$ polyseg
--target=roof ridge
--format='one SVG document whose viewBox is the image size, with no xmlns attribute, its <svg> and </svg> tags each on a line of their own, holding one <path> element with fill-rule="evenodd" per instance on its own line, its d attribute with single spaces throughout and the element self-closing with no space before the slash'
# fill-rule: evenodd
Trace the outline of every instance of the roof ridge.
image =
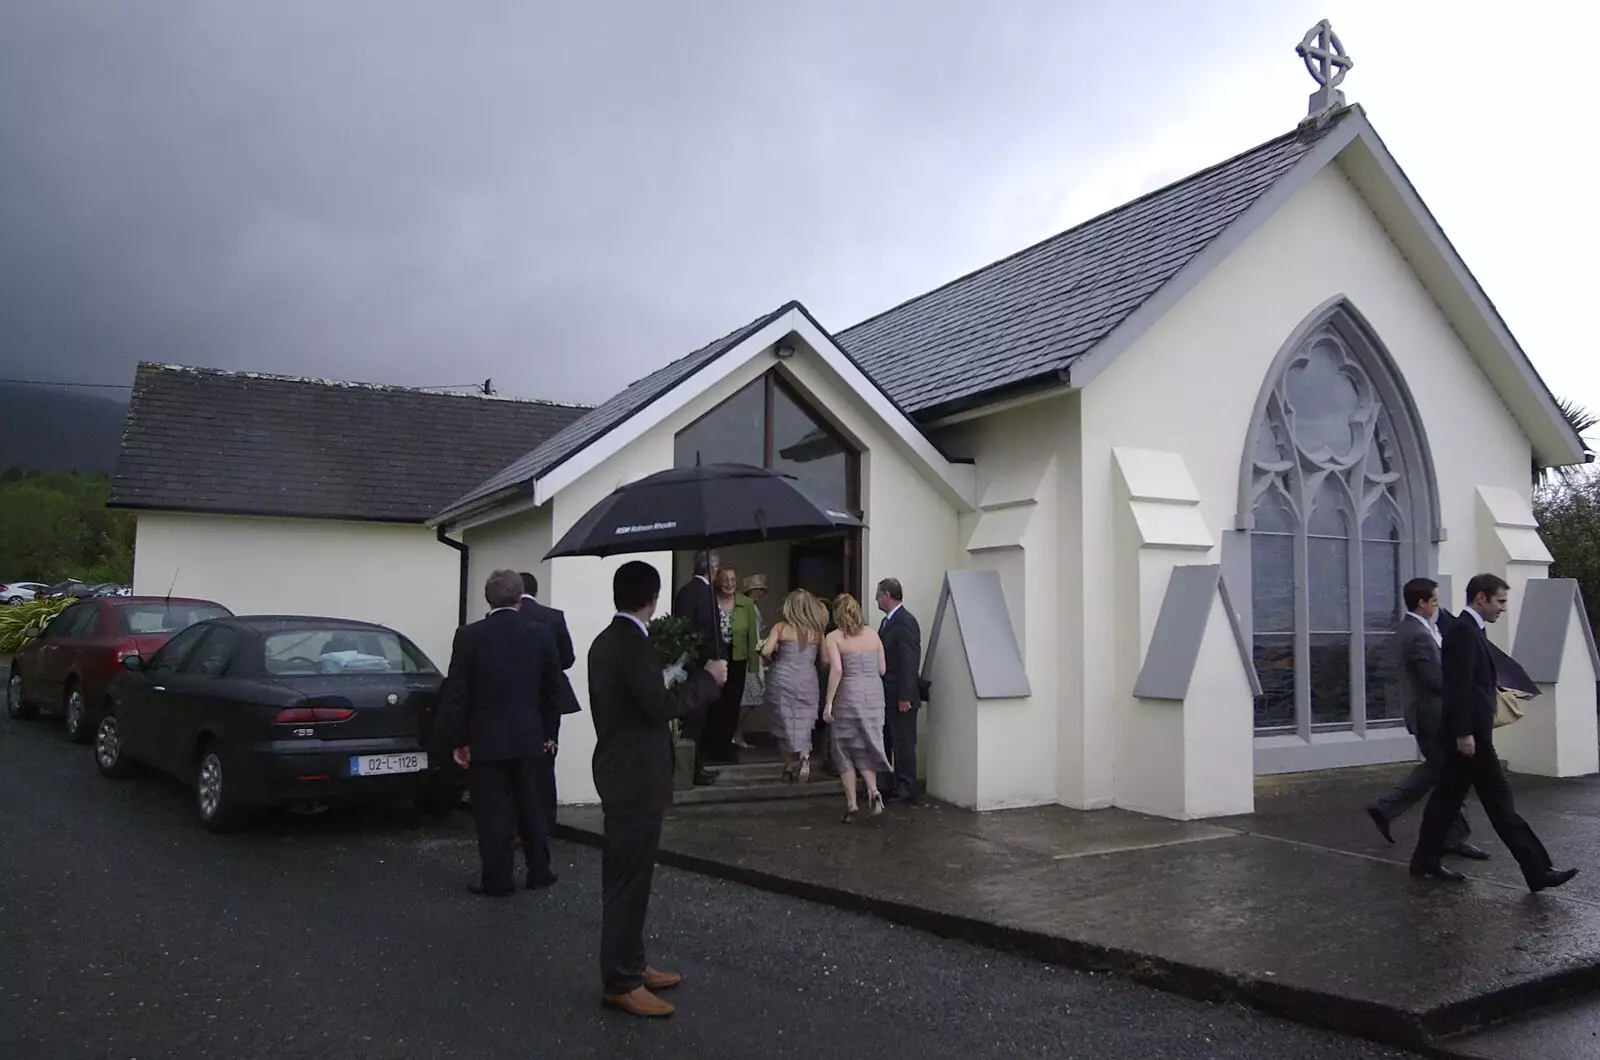
<svg viewBox="0 0 1600 1060">
<path fill-rule="evenodd" d="M 165 362 L 139 361 L 136 370 L 136 376 L 145 371 L 270 381 L 338 389 L 415 394 L 486 401 L 499 401 L 577 409 L 591 410 L 596 406 L 585 403 L 511 395 L 467 393 L 424 387 L 417 387 L 243 370 L 232 370 Z"/>
<path fill-rule="evenodd" d="M 1105 210 L 1074 225 L 1045 237 L 1002 257 L 971 269 L 935 287 L 906 299 L 835 333 L 836 339 L 843 339 L 850 333 L 918 302 L 931 297 L 989 270 L 1005 264 L 1058 240 L 1062 240 L 1088 227 L 1158 196 L 1166 194 L 1183 185 L 1203 178 L 1246 157 L 1295 139 L 1317 140 L 1325 136 L 1356 108 L 1347 107 L 1326 121 L 1312 127 L 1301 125 L 1221 160 Z"/>
</svg>

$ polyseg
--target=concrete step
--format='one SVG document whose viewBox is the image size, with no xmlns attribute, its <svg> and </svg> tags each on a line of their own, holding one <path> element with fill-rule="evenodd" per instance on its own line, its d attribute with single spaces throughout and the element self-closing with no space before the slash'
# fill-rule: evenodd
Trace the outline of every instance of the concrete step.
<svg viewBox="0 0 1600 1060">
<path fill-rule="evenodd" d="M 1450 1056 L 1483 1060 L 1591 1060 L 1600 1057 L 1600 993 L 1595 993 L 1484 1029 L 1446 1038 L 1438 1043 L 1441 1051 Z"/>
</svg>

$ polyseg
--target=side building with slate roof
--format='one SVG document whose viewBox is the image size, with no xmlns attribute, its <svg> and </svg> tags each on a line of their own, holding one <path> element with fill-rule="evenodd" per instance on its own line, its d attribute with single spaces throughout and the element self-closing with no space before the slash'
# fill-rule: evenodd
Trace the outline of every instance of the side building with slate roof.
<svg viewBox="0 0 1600 1060">
<path fill-rule="evenodd" d="M 918 770 L 931 794 L 976 809 L 1051 803 L 1083 808 L 1118 806 L 1184 819 L 1250 811 L 1257 775 L 1411 760 L 1417 747 L 1403 726 L 1388 647 L 1406 579 L 1430 575 L 1460 587 L 1478 570 L 1500 571 L 1513 583 L 1512 614 L 1491 631 L 1511 646 L 1524 587 L 1548 569 L 1529 508 L 1530 467 L 1581 463 L 1587 453 L 1533 366 L 1361 110 L 1336 104 L 1245 151 L 837 333 L 795 301 L 778 307 L 637 382 L 440 505 L 431 523 L 479 551 L 546 550 L 618 484 L 673 466 L 732 461 L 780 468 L 863 517 L 868 529 L 828 539 L 722 549 L 722 564 L 767 580 L 766 622 L 792 587 L 871 600 L 881 578 L 897 577 L 923 630 L 929 702 L 919 709 Z M 550 605 L 565 609 L 575 642 L 586 645 L 611 619 L 609 577 L 621 559 L 561 559 L 540 566 Z M 1548 773 L 1594 770 L 1596 711 L 1562 711 L 1562 732 L 1539 746 L 1587 747 L 1587 755 L 1529 755 Z M 564 726 L 558 788 L 567 801 L 591 801 L 590 726 L 574 718 Z M 662 601 L 690 575 L 684 555 L 647 554 L 668 583 Z M 955 606 L 940 606 L 948 572 L 988 571 Z M 581 666 L 571 673 L 580 699 L 588 698 Z M 763 729 L 759 707 L 744 731 Z"/>
<path fill-rule="evenodd" d="M 401 630 L 443 668 L 464 605 L 470 618 L 482 613 L 459 550 L 445 546 L 427 522 L 441 506 L 590 411 L 584 406 L 147 363 L 138 366 L 110 494 L 110 504 L 137 514 L 134 591 L 143 595 L 173 593 L 216 600 L 235 612 L 326 615 L 379 622 Z"/>
</svg>

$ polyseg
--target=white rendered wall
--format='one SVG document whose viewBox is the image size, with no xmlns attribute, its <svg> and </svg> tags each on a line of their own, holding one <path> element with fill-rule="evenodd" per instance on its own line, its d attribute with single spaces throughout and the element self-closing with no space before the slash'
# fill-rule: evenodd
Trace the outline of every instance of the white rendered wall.
<svg viewBox="0 0 1600 1060">
<path fill-rule="evenodd" d="M 304 614 L 371 621 L 393 627 L 417 643 L 442 671 L 447 666 L 458 613 L 459 554 L 436 540 L 435 531 L 413 525 L 144 512 L 137 516 L 133 591 L 137 594 L 172 594 L 216 600 L 237 614 Z"/>
<path fill-rule="evenodd" d="M 1345 295 L 1368 318 L 1408 384 L 1436 463 L 1444 526 L 1450 539 L 1441 545 L 1441 567 L 1462 585 L 1478 561 L 1475 487 L 1486 483 L 1529 493 L 1529 444 L 1487 380 L 1349 182 L 1333 167 L 1313 179 L 1132 346 L 1089 383 L 1082 395 L 1082 658 L 1092 662 L 1115 658 L 1112 635 L 1117 623 L 1090 621 L 1095 608 L 1115 605 L 1112 446 L 1129 445 L 1182 453 L 1198 488 L 1205 522 L 1217 538 L 1234 524 L 1242 450 L 1264 376 L 1288 336 L 1314 308 L 1336 295 Z M 1089 665 L 1074 693 L 1082 719 L 1082 759 L 1064 753 L 1062 800 L 1070 805 L 1100 805 L 1112 792 L 1112 679 L 1107 666 Z M 1193 562 L 1217 562 L 1216 549 Z M 1062 733 L 1065 753 L 1073 736 Z"/>
<path fill-rule="evenodd" d="M 548 604 L 550 564 L 542 558 L 552 545 L 550 531 L 552 514 L 550 504 L 541 508 L 520 512 L 494 522 L 471 528 L 457 536 L 469 546 L 468 606 L 467 615 L 469 621 L 475 621 L 487 613 L 488 607 L 483 591 L 488 576 L 496 569 L 508 569 L 533 573 L 539 581 L 539 600 Z"/>
</svg>

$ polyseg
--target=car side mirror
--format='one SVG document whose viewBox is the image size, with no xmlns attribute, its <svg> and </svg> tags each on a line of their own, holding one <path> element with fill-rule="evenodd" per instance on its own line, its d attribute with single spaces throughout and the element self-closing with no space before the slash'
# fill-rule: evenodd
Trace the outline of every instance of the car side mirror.
<svg viewBox="0 0 1600 1060">
<path fill-rule="evenodd" d="M 35 625 L 27 627 L 23 633 L 24 639 L 32 640 L 38 638 L 42 633 L 42 627 Z"/>
<path fill-rule="evenodd" d="M 142 670 L 144 665 L 144 661 L 139 655 L 131 655 L 123 658 L 123 665 L 126 670 L 134 672 L 138 672 Z"/>
</svg>

